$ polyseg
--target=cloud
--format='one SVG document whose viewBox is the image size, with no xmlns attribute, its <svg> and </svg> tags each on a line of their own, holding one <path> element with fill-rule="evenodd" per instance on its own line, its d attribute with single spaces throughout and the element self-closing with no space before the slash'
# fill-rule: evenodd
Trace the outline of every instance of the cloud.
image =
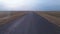
<svg viewBox="0 0 60 34">
<path fill-rule="evenodd" d="M 0 6 L 1 8 L 0 8 L 0 10 L 9 10 L 10 11 L 10 10 L 60 10 L 60 0 L 0 0 Z M 1 7 L 2 6 L 2 7 Z"/>
</svg>

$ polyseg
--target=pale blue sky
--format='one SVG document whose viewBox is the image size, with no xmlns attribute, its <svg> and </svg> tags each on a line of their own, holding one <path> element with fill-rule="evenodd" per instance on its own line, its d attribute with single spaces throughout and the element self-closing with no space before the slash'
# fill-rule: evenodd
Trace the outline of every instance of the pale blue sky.
<svg viewBox="0 0 60 34">
<path fill-rule="evenodd" d="M 53 10 L 60 11 L 60 0 L 0 0 L 0 11 L 10 10 L 8 11 L 13 10 L 33 10 L 38 11 L 43 10 L 44 11 L 51 10 L 55 11 Z"/>
</svg>

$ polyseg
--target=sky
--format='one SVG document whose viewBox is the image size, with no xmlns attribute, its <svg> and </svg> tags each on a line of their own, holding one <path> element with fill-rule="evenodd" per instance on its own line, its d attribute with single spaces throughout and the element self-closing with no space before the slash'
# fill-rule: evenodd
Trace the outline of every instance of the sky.
<svg viewBox="0 0 60 34">
<path fill-rule="evenodd" d="M 22 11 L 20 10 L 24 11 L 26 10 L 29 11 L 27 10 L 32 11 L 60 11 L 60 0 L 0 0 L 0 11 Z"/>
</svg>

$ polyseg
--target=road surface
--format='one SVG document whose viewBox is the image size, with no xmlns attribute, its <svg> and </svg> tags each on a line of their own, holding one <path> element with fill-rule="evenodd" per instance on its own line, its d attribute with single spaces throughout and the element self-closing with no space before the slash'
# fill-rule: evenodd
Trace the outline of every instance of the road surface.
<svg viewBox="0 0 60 34">
<path fill-rule="evenodd" d="M 28 13 L 28 14 L 24 16 L 21 18 L 15 20 L 11 22 L 9 23 L 11 24 L 6 24 L 6 25 L 0 28 L 0 34 L 57 34 L 56 29 L 56 25 L 53 24 L 49 22 L 49 21 L 42 17 L 34 13 Z"/>
</svg>

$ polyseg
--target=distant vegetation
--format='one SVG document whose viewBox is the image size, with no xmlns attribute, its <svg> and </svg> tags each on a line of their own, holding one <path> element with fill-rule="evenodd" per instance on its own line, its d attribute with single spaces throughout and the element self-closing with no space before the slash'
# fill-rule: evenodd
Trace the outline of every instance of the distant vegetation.
<svg viewBox="0 0 60 34">
<path fill-rule="evenodd" d="M 39 12 L 40 11 L 36 12 L 37 14 L 43 17 L 52 23 L 57 25 L 60 26 L 60 11 L 41 11 Z"/>
<path fill-rule="evenodd" d="M 21 12 L 17 11 L 12 11 L 10 12 L 6 11 L 2 11 L 4 12 L 0 12 L 0 25 L 6 24 L 7 23 L 18 18 L 19 17 L 23 17 L 21 16 L 25 15 L 25 13 L 20 11 Z"/>
<path fill-rule="evenodd" d="M 11 15 L 16 14 L 16 12 L 10 11 L 0 11 L 0 18 L 1 18 L 9 16 L 13 16 Z"/>
<path fill-rule="evenodd" d="M 0 11 L 0 18 L 2 18 L 8 16 L 8 12 L 2 11 Z"/>
<path fill-rule="evenodd" d="M 46 14 L 53 16 L 60 18 L 60 12 L 46 12 Z"/>
</svg>

